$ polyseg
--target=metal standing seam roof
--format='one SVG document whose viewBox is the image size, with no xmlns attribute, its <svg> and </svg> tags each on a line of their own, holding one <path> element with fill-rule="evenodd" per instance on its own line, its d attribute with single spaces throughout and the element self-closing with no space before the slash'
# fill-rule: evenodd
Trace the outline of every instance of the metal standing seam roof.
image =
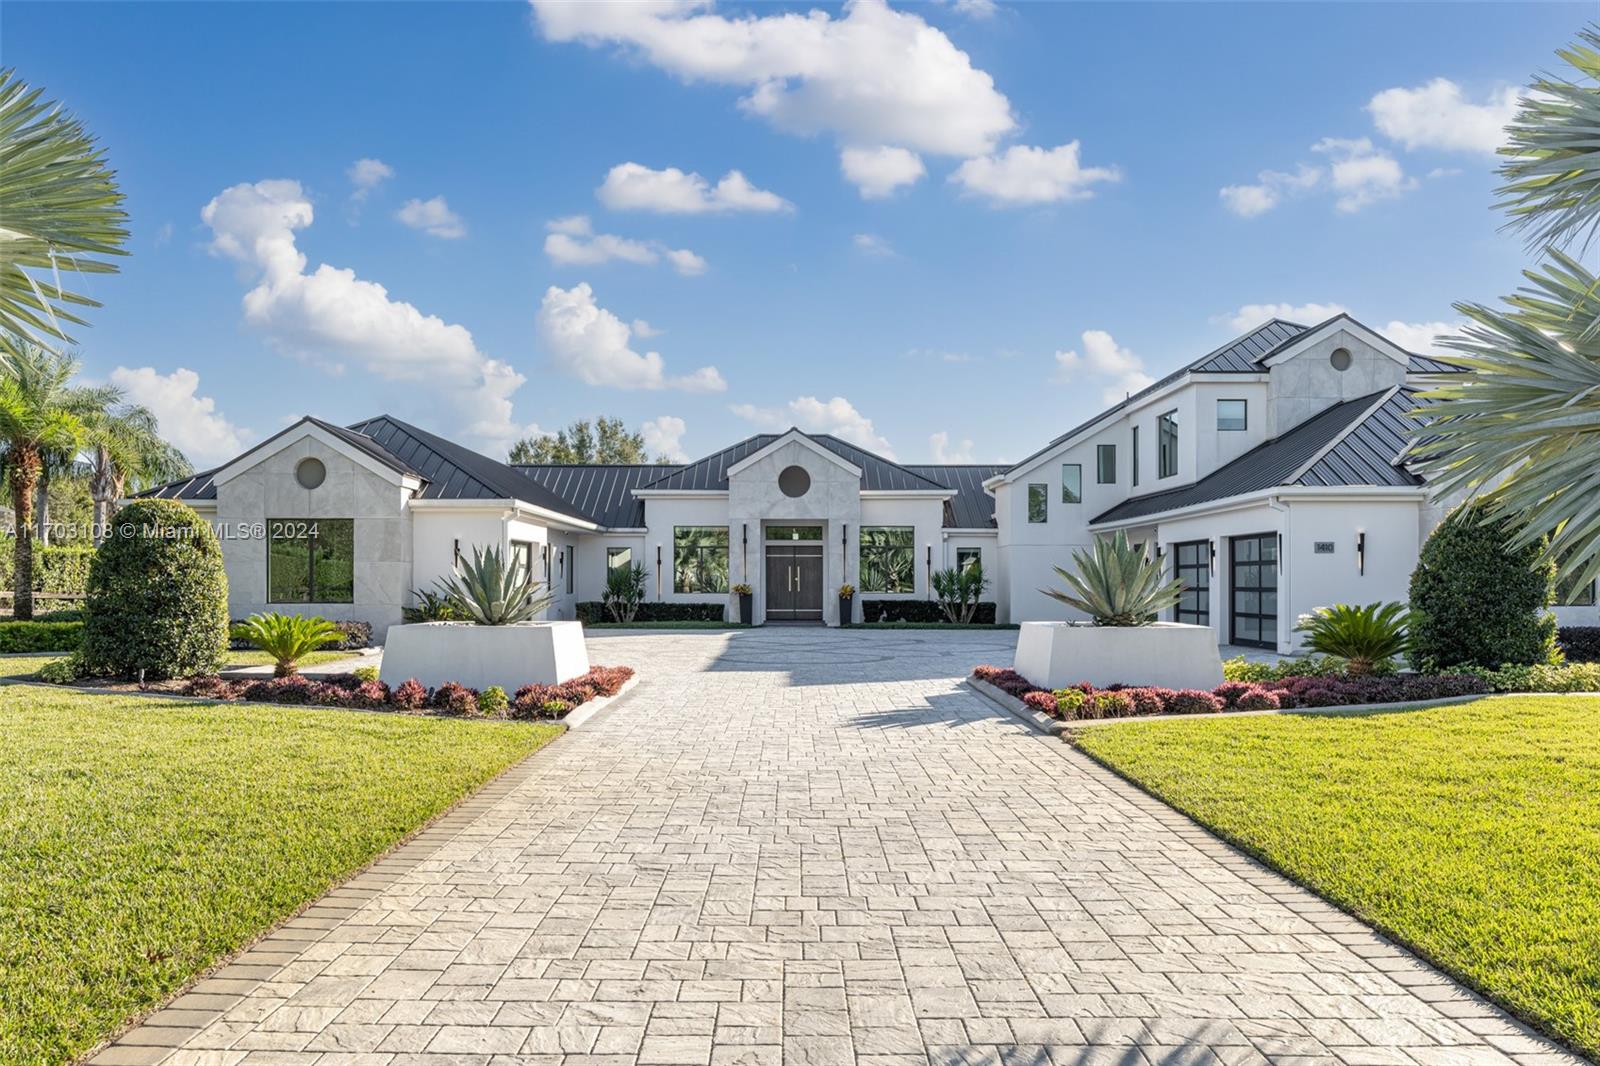
<svg viewBox="0 0 1600 1066">
<path fill-rule="evenodd" d="M 597 524 L 612 528 L 638 528 L 644 525 L 643 501 L 633 495 L 633 491 L 681 468 L 679 464 L 608 465 L 590 464 L 516 464 L 511 468 L 560 497 Z"/>
<path fill-rule="evenodd" d="M 213 476 L 222 467 L 218 467 L 195 473 L 189 477 L 158 485 L 134 494 L 134 498 L 149 498 L 170 499 L 183 501 L 208 500 L 216 500 L 216 489 L 212 480 Z"/>
<path fill-rule="evenodd" d="M 947 464 L 906 466 L 908 470 L 956 491 L 956 496 L 945 503 L 944 528 L 976 529 L 996 527 L 993 497 L 982 487 L 985 480 L 1009 469 L 1009 464 Z"/>
<path fill-rule="evenodd" d="M 652 490 L 719 491 L 728 489 L 728 469 L 795 430 L 784 433 L 757 434 L 686 465 L 641 488 Z M 806 437 L 861 469 L 861 486 L 864 491 L 911 491 L 943 489 L 948 487 L 899 464 L 828 434 L 808 433 Z"/>
<path fill-rule="evenodd" d="M 1398 389 L 1382 407 L 1363 418 L 1384 392 L 1338 403 L 1276 438 L 1269 440 L 1196 482 L 1169 490 L 1132 497 L 1094 517 L 1089 524 L 1120 522 L 1242 495 L 1290 483 L 1328 486 L 1345 485 L 1419 485 L 1422 481 L 1395 463 L 1401 443 L 1383 451 L 1395 438 L 1395 418 L 1404 419 L 1404 412 L 1416 403 L 1408 390 Z M 1298 478 L 1302 467 L 1330 445 L 1335 445 Z"/>
</svg>

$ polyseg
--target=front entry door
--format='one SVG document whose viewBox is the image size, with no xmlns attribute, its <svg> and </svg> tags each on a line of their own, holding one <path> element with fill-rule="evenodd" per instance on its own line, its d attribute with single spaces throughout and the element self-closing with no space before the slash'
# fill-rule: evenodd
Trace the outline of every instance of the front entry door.
<svg viewBox="0 0 1600 1066">
<path fill-rule="evenodd" d="M 822 544 L 814 542 L 766 544 L 766 618 L 775 621 L 807 620 L 821 622 L 823 598 Z"/>
</svg>

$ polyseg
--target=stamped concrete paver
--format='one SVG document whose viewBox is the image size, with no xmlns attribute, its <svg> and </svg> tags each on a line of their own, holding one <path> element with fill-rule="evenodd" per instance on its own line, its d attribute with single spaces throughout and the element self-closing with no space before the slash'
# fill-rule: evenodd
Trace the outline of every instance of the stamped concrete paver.
<svg viewBox="0 0 1600 1066">
<path fill-rule="evenodd" d="M 285 928 L 106 1052 L 106 1062 L 749 1066 L 981 1064 L 1322 1063 L 1344 1065 L 1577 1062 L 1336 909 L 1222 845 L 1187 820 L 970 692 L 959 680 L 974 663 L 1007 661 L 1011 634 L 835 631 L 775 627 L 734 633 L 592 634 L 594 661 L 635 665 L 644 680 L 631 696 L 535 756 L 422 843 L 403 849 L 313 908 L 322 920 Z"/>
</svg>

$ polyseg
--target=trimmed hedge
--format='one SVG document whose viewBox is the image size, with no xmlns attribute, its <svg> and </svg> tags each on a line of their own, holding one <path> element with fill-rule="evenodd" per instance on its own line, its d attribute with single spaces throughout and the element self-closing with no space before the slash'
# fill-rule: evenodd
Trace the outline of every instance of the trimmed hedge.
<svg viewBox="0 0 1600 1066">
<path fill-rule="evenodd" d="M 37 593 L 80 595 L 85 594 L 90 566 L 96 549 L 70 545 L 40 546 L 36 541 L 33 550 L 33 591 Z M 14 553 L 8 548 L 0 553 L 0 588 L 11 590 L 14 586 L 15 561 Z"/>
<path fill-rule="evenodd" d="M 880 599 L 861 597 L 862 620 L 868 623 L 887 622 L 948 623 L 947 619 L 937 601 Z M 976 624 L 993 625 L 996 620 L 996 604 L 992 602 L 979 602 L 972 620 Z"/>
<path fill-rule="evenodd" d="M 697 621 L 721 622 L 726 620 L 728 605 L 726 601 L 699 602 L 673 602 L 651 601 L 640 604 L 634 622 Z M 612 620 L 602 601 L 583 601 L 576 604 L 576 619 L 585 624 L 607 623 Z"/>
<path fill-rule="evenodd" d="M 1512 552 L 1506 545 L 1518 530 L 1508 520 L 1485 520 L 1480 507 L 1467 505 L 1454 510 L 1428 537 L 1410 582 L 1412 664 L 1421 671 L 1470 665 L 1493 669 L 1505 663 L 1525 664 L 1546 663 L 1554 660 L 1556 621 L 1547 609 L 1554 600 L 1554 565 L 1542 560 L 1543 545 L 1538 542 Z"/>
<path fill-rule="evenodd" d="M 213 530 L 192 508 L 172 500 L 144 499 L 123 508 L 94 559 L 88 579 L 83 648 L 86 670 L 95 676 L 142 676 L 153 680 L 213 673 L 222 666 L 228 646 L 227 584 L 220 545 Z"/>
<path fill-rule="evenodd" d="M 0 653 L 59 652 L 72 652 L 79 648 L 83 639 L 84 622 L 80 621 L 0 621 Z"/>
<path fill-rule="evenodd" d="M 1573 662 L 1600 663 L 1600 626 L 1571 626 L 1558 629 L 1558 640 L 1567 660 Z"/>
</svg>

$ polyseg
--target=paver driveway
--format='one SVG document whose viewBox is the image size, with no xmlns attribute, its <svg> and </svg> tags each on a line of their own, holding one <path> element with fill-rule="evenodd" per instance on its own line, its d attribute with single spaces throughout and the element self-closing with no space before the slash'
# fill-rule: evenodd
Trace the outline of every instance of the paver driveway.
<svg viewBox="0 0 1600 1066">
<path fill-rule="evenodd" d="M 156 1043 L 188 1038 L 171 1062 L 778 1063 L 796 1064 L 1262 1062 L 1408 1063 L 1573 1061 L 1330 907 L 1220 845 L 1189 822 L 964 689 L 958 680 L 975 662 L 1007 660 L 1011 634 L 767 630 L 593 635 L 594 661 L 635 664 L 645 678 L 632 696 L 548 748 L 413 848 L 382 864 L 112 1050 L 111 1060 L 157 1060 Z M 203 1029 L 189 1008 L 216 1007 L 240 991 L 245 998 Z"/>
</svg>

